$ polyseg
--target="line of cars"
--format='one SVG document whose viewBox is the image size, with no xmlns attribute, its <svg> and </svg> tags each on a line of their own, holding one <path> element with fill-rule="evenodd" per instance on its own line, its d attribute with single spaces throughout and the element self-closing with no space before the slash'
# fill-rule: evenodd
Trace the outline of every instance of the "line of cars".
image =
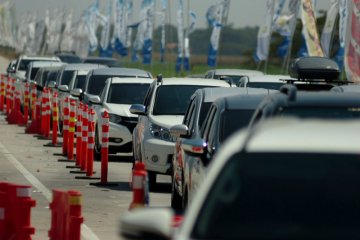
<svg viewBox="0 0 360 240">
<path fill-rule="evenodd" d="M 357 203 L 360 199 L 359 155 L 360 103 L 359 86 L 348 82 L 338 82 L 339 69 L 330 59 L 313 57 L 296 59 L 291 66 L 290 78 L 283 78 L 276 91 L 261 84 L 256 89 L 239 85 L 238 88 L 206 88 L 196 91 L 190 100 L 181 125 L 174 123 L 172 127 L 163 129 L 163 133 L 157 135 L 176 139 L 173 158 L 172 193 L 171 208 L 146 208 L 129 213 L 121 219 L 120 234 L 126 239 L 352 239 L 360 237 L 360 232 L 357 226 L 360 220 L 359 207 Z M 174 228 L 173 222 L 177 210 L 185 210 L 183 222 L 180 227 Z M 230 111 L 245 110 L 240 114 L 235 116 Z M 249 83 L 257 76 L 249 77 L 245 80 Z M 222 92 L 229 92 L 228 96 Z"/>
</svg>

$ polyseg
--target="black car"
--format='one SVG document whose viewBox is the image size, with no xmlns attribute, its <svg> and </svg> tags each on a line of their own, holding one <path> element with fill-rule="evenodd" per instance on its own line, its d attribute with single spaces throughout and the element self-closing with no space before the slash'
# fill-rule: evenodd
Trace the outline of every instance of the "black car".
<svg viewBox="0 0 360 240">
<path fill-rule="evenodd" d="M 74 51 L 57 51 L 59 52 L 55 52 L 55 55 L 63 62 L 70 64 L 78 63 L 82 63 L 82 59 L 79 56 L 78 57 Z"/>
<path fill-rule="evenodd" d="M 109 67 L 120 67 L 120 64 L 117 59 L 113 58 L 101 57 L 88 57 L 84 59 L 83 58 L 83 63 L 87 63 L 98 64 L 105 65 Z"/>
</svg>

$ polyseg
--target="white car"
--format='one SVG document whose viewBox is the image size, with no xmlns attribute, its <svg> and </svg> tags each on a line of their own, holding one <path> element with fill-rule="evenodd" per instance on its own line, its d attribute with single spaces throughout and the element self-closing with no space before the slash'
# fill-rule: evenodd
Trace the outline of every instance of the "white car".
<svg viewBox="0 0 360 240">
<path fill-rule="evenodd" d="M 105 110 L 108 112 L 110 116 L 109 145 L 109 153 L 115 153 L 119 152 L 132 153 L 132 132 L 137 123 L 138 115 L 131 114 L 129 109 L 132 104 L 138 103 L 142 103 L 148 90 L 150 85 L 154 80 L 150 78 L 124 78 L 114 77 L 106 80 L 105 86 L 100 96 L 94 96 L 90 97 L 90 103 L 92 103 L 96 113 L 95 152 L 95 157 L 99 160 L 101 155 L 102 135 L 102 127 L 103 121 L 102 117 Z"/>
<path fill-rule="evenodd" d="M 145 163 L 149 178 L 149 183 L 151 188 L 155 187 L 156 181 L 156 174 L 162 174 L 171 175 L 173 154 L 174 154 L 175 140 L 170 134 L 169 129 L 171 126 L 182 123 L 185 112 L 189 104 L 191 96 L 197 89 L 207 87 L 230 87 L 230 85 L 224 81 L 209 79 L 183 78 L 165 78 L 159 77 L 152 84 L 147 94 L 143 104 L 132 105 L 130 109 L 131 113 L 139 115 L 138 123 L 133 132 L 133 152 L 135 161 L 141 161 Z"/>
<path fill-rule="evenodd" d="M 174 214 L 170 208 L 148 208 L 130 212 L 121 219 L 121 235 L 127 239 L 290 239 L 354 239 L 354 236 L 360 236 L 359 222 L 360 176 L 360 138 L 358 134 L 360 127 L 360 121 L 340 121 L 304 120 L 283 118 L 270 120 L 261 124 L 255 129 L 250 129 L 239 132 L 226 141 L 210 165 L 208 174 L 193 202 L 185 213 L 181 226 L 175 230 L 172 226 Z"/>
</svg>

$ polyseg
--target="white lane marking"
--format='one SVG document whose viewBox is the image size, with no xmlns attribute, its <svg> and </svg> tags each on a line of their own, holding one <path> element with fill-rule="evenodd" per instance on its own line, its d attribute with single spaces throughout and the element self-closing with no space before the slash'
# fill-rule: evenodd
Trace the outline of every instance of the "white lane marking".
<svg viewBox="0 0 360 240">
<path fill-rule="evenodd" d="M 14 166 L 31 184 L 33 186 L 38 189 L 49 202 L 53 201 L 52 200 L 52 195 L 51 191 L 47 189 L 45 185 L 44 185 L 33 175 L 18 161 L 14 155 L 12 155 L 0 142 L 0 152 L 4 154 L 4 155 Z M 96 234 L 86 225 L 82 224 L 81 234 L 84 239 L 87 240 L 100 240 Z"/>
</svg>

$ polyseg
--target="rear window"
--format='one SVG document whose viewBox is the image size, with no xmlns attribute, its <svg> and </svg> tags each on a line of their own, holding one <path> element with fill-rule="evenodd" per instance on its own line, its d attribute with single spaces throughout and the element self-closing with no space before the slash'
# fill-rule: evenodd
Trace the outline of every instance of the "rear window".
<svg viewBox="0 0 360 240">
<path fill-rule="evenodd" d="M 273 240 L 304 239 L 360 239 L 360 203 L 360 155 L 346 154 L 273 153 L 247 154 L 236 154 L 226 164 L 207 195 L 196 221 L 191 238 L 196 239 L 269 239 Z"/>
<path fill-rule="evenodd" d="M 111 84 L 109 90 L 107 102 L 109 103 L 122 104 L 129 104 L 142 103 L 149 88 L 150 84 L 144 83 L 122 83 L 120 84 Z"/>
<path fill-rule="evenodd" d="M 303 118 L 311 118 L 334 119 L 345 119 L 360 118 L 360 107 L 356 106 L 357 107 L 291 107 L 285 108 L 281 111 L 280 115 L 289 116 L 293 116 Z"/>
<path fill-rule="evenodd" d="M 82 62 L 81 58 L 77 56 L 65 55 L 58 55 L 58 56 L 61 60 L 62 62 L 69 63 L 82 63 Z"/>
<path fill-rule="evenodd" d="M 157 88 L 154 106 L 153 111 L 153 115 L 184 115 L 188 106 L 190 102 L 190 98 L 195 91 L 201 88 L 208 87 L 210 86 L 190 85 L 162 85 Z"/>
<path fill-rule="evenodd" d="M 231 134 L 240 129 L 248 126 L 254 112 L 254 109 L 246 109 L 242 110 L 226 110 L 226 111 L 222 113 L 221 118 L 220 128 L 219 141 L 222 142 L 228 138 Z"/>
<path fill-rule="evenodd" d="M 63 73 L 61 77 L 59 85 L 69 85 L 69 84 L 71 80 L 74 76 L 75 74 L 75 70 L 65 70 L 67 71 L 63 71 Z"/>
</svg>

